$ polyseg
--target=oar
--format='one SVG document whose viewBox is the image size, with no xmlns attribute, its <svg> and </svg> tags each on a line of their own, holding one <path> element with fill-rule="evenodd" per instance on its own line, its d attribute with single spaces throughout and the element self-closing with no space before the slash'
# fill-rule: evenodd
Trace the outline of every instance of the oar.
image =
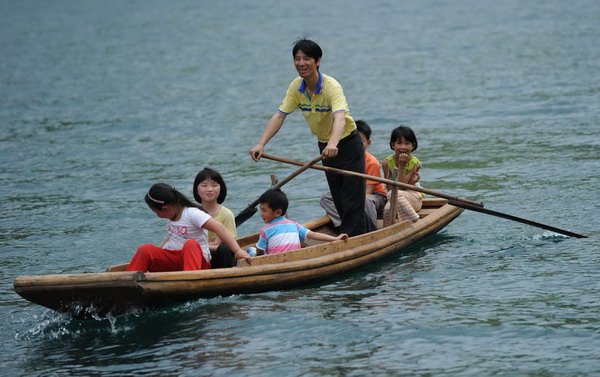
<svg viewBox="0 0 600 377">
<path fill-rule="evenodd" d="M 301 168 L 297 170 L 283 180 L 278 183 L 271 188 L 272 189 L 280 188 L 284 185 L 303 172 L 311 167 L 322 159 L 322 155 L 320 155 L 307 163 L 300 163 Z M 257 211 L 256 207 L 259 203 L 260 197 L 251 203 L 235 217 L 236 226 L 240 226 L 242 224 L 254 215 Z"/>
<path fill-rule="evenodd" d="M 473 202 L 467 199 L 453 196 L 432 190 L 426 189 L 419 186 L 415 186 L 357 172 L 317 165 L 316 165 L 311 167 L 315 169 L 338 174 L 350 176 L 355 176 L 370 180 L 387 184 L 405 189 L 409 189 L 433 195 L 434 196 L 448 199 L 450 204 L 462 208 L 499 217 L 537 227 L 549 230 L 554 232 L 572 237 L 581 238 L 587 238 L 587 236 L 554 227 L 511 215 L 484 208 L 482 203 Z M 304 163 L 267 154 L 263 154 L 262 157 L 276 161 L 282 162 L 295 165 L 302 165 Z"/>
<path fill-rule="evenodd" d="M 515 216 L 485 208 L 470 205 L 470 204 L 449 200 L 449 204 L 459 207 L 495 216 L 518 222 L 537 227 L 549 230 L 554 232 L 572 237 L 581 238 L 588 238 L 587 236 L 575 233 L 548 225 L 536 222 Z"/>
<path fill-rule="evenodd" d="M 318 170 L 349 176 L 354 176 L 369 180 L 375 181 L 391 185 L 403 189 L 408 189 L 421 192 L 435 196 L 469 204 L 478 207 L 484 207 L 483 203 L 477 202 L 443 193 L 421 187 L 403 183 L 379 177 L 369 175 L 362 173 L 340 169 L 319 165 L 315 165 L 311 168 Z M 262 154 L 262 157 L 276 161 L 294 165 L 303 166 L 304 163 L 297 161 L 271 155 L 267 154 Z"/>
</svg>

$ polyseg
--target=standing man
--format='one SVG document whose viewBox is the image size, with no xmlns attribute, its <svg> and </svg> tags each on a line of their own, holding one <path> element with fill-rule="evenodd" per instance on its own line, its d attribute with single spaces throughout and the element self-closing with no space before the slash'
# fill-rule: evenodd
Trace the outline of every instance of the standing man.
<svg viewBox="0 0 600 377">
<path fill-rule="evenodd" d="M 293 50 L 294 65 L 299 75 L 290 85 L 283 101 L 278 110 L 268 122 L 259 141 L 250 151 L 251 158 L 257 161 L 261 158 L 265 146 L 280 129 L 287 115 L 298 109 L 301 110 L 313 134 L 317 137 L 319 149 L 323 156 L 323 164 L 326 166 L 363 173 L 365 169 L 364 148 L 360 137 L 356 130 L 356 124 L 350 115 L 348 105 L 341 86 L 335 79 L 319 72 L 322 51 L 318 44 L 311 40 L 301 39 L 295 43 Z M 340 233 L 347 233 L 350 237 L 366 233 L 365 199 L 366 185 L 360 177 L 350 177 L 326 172 L 328 184 L 336 208 L 341 218 Z"/>
</svg>

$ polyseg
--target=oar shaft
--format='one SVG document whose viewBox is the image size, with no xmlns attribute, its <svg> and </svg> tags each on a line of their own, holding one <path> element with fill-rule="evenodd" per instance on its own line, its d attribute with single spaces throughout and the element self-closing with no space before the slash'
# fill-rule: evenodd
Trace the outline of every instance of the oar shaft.
<svg viewBox="0 0 600 377">
<path fill-rule="evenodd" d="M 522 223 L 533 226 L 549 230 L 554 232 L 572 237 L 581 238 L 587 238 L 587 236 L 579 234 L 558 228 L 511 215 L 488 209 L 483 207 L 483 204 L 435 191 L 382 178 L 346 170 L 317 165 L 311 167 L 311 168 L 328 172 L 351 176 L 355 176 L 370 180 L 388 184 L 401 188 L 405 188 L 429 194 L 438 197 L 448 199 L 450 204 L 459 207 L 474 211 L 491 215 Z M 273 160 L 290 164 L 304 166 L 304 163 L 267 154 L 263 154 L 262 157 Z"/>
<path fill-rule="evenodd" d="M 428 189 L 387 179 L 362 173 L 329 167 L 320 165 L 315 165 L 310 168 L 348 176 L 354 176 L 362 178 L 366 180 L 370 180 L 387 184 L 403 189 L 408 189 L 421 192 L 432 195 L 434 196 L 465 203 L 474 206 L 483 207 L 482 203 L 472 201 L 467 199 L 454 196 Z M 276 161 L 301 166 L 305 163 L 263 153 L 262 157 Z"/>
</svg>

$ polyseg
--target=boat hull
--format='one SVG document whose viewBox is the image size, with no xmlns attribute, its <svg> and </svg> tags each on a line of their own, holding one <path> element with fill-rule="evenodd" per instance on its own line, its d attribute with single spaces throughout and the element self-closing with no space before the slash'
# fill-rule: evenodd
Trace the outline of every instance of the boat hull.
<svg viewBox="0 0 600 377">
<path fill-rule="evenodd" d="M 344 241 L 317 244 L 294 251 L 254 258 L 251 266 L 244 261 L 234 268 L 208 270 L 149 273 L 120 271 L 124 265 L 108 268 L 110 272 L 16 277 L 14 284 L 15 291 L 27 300 L 57 311 L 68 313 L 77 318 L 94 318 L 120 314 L 132 308 L 158 306 L 186 300 L 238 294 L 245 294 L 294 288 L 319 282 L 339 274 L 354 270 L 400 252 L 416 242 L 439 231 L 461 214 L 463 209 L 449 205 L 443 200 L 428 199 L 428 206 L 423 208 L 420 220 L 415 223 L 400 223 Z M 326 216 L 306 224 L 309 229 L 325 232 L 331 232 L 331 226 Z M 256 243 L 258 235 L 255 234 L 238 240 L 242 248 Z"/>
</svg>

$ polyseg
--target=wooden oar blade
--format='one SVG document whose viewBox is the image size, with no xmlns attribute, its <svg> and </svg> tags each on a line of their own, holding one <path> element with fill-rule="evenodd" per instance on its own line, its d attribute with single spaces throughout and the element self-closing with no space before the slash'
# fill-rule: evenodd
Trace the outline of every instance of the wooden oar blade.
<svg viewBox="0 0 600 377">
<path fill-rule="evenodd" d="M 257 208 L 255 207 L 247 207 L 247 208 L 240 212 L 235 218 L 236 227 L 238 227 L 249 219 L 257 212 Z"/>
<path fill-rule="evenodd" d="M 465 203 L 454 200 L 449 200 L 449 204 L 462 208 L 507 219 L 513 221 L 518 222 L 540 228 L 548 230 L 571 237 L 580 238 L 588 238 L 587 236 L 579 234 L 562 229 L 551 226 L 515 216 L 508 214 L 496 211 L 486 208 L 475 206 Z"/>
</svg>

